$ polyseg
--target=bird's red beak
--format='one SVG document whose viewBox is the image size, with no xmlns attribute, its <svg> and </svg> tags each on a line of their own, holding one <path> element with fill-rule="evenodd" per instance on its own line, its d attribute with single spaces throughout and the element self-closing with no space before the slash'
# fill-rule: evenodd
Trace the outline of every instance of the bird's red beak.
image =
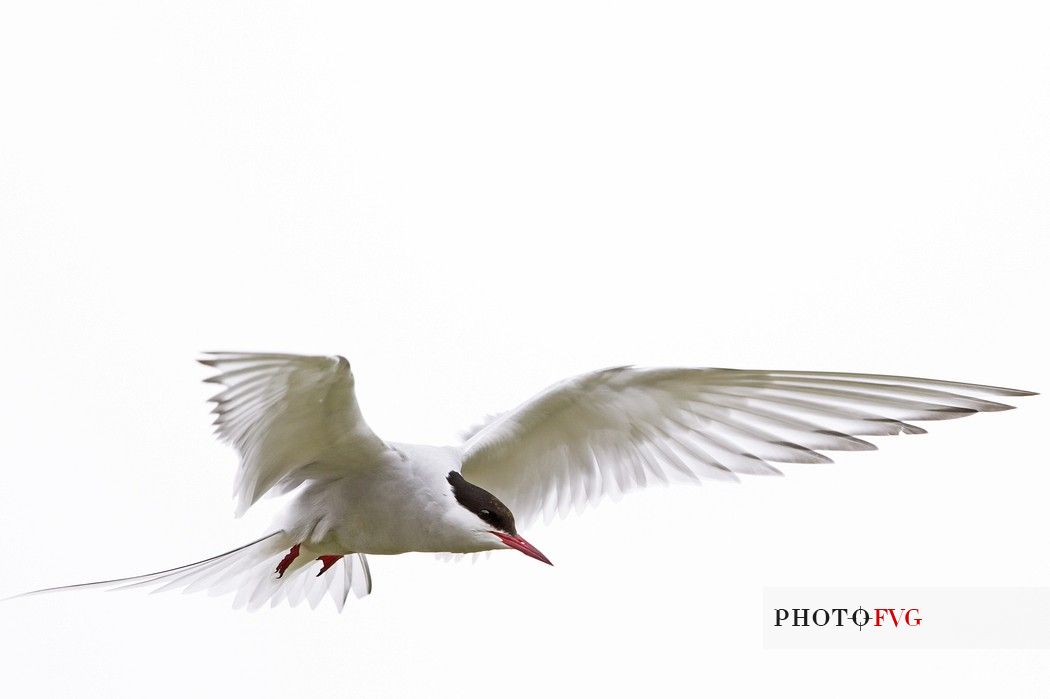
<svg viewBox="0 0 1050 699">
<path fill-rule="evenodd" d="M 550 565 L 553 565 L 547 557 L 535 547 L 520 536 L 514 536 L 493 530 L 492 533 L 498 537 L 508 546 L 519 551 L 528 556 Z"/>
</svg>

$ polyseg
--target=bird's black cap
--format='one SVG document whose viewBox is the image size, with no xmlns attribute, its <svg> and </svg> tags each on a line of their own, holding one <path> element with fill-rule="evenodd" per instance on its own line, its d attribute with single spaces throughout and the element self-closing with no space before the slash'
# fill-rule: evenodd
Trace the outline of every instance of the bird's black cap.
<svg viewBox="0 0 1050 699">
<path fill-rule="evenodd" d="M 517 536 L 513 514 L 499 499 L 489 492 L 467 481 L 459 472 L 451 471 L 447 477 L 455 497 L 459 504 L 496 529 L 511 535 Z"/>
</svg>

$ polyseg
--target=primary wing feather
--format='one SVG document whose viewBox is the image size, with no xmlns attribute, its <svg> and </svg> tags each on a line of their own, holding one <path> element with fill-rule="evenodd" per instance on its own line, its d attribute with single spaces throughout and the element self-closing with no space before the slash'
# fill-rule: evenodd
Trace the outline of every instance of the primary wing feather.
<svg viewBox="0 0 1050 699">
<path fill-rule="evenodd" d="M 653 482 L 708 479 L 737 480 L 737 474 L 767 475 L 780 473 L 771 463 L 824 463 L 832 461 L 820 451 L 876 449 L 860 436 L 925 432 L 909 421 L 953 419 L 979 412 L 1011 409 L 992 397 L 1033 395 L 1021 390 L 909 377 L 848 373 L 714 369 L 649 369 L 618 367 L 577 376 L 555 385 L 472 433 L 464 445 L 463 477 L 499 496 L 523 523 L 542 513 L 548 519 Z"/>
<path fill-rule="evenodd" d="M 308 356 L 281 354 L 216 352 L 198 361 L 220 372 L 205 381 L 224 385 L 224 390 L 213 396 L 216 432 L 221 439 L 235 447 L 241 458 L 235 489 L 238 516 L 269 490 L 295 488 L 307 477 L 321 477 L 361 463 L 385 449 L 385 445 L 363 421 L 354 392 L 354 381 L 347 361 L 344 357 Z"/>
</svg>

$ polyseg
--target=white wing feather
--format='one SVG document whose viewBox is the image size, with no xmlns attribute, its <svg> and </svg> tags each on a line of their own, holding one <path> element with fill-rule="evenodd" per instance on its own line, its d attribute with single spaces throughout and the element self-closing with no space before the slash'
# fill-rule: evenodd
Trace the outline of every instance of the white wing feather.
<svg viewBox="0 0 1050 699">
<path fill-rule="evenodd" d="M 580 375 L 550 387 L 512 411 L 502 414 L 472 434 L 464 446 L 463 477 L 497 495 L 524 525 L 542 513 L 548 519 L 653 482 L 708 479 L 737 480 L 736 474 L 780 474 L 769 462 L 824 463 L 832 461 L 818 451 L 876 449 L 858 436 L 925 432 L 907 422 L 957 418 L 978 412 L 1005 410 L 1013 407 L 987 399 L 991 396 L 1026 396 L 1028 391 L 907 377 L 845 373 L 716 369 L 647 369 L 619 367 Z"/>
<path fill-rule="evenodd" d="M 205 381 L 223 385 L 225 389 L 211 398 L 214 403 L 216 433 L 224 441 L 234 446 L 242 458 L 235 485 L 236 511 L 239 516 L 269 490 L 288 491 L 309 478 L 323 478 L 362 463 L 375 463 L 375 456 L 387 448 L 363 420 L 354 392 L 354 380 L 347 361 L 344 357 L 304 356 L 285 354 L 238 353 L 209 353 L 209 357 L 198 361 L 220 372 Z"/>
</svg>

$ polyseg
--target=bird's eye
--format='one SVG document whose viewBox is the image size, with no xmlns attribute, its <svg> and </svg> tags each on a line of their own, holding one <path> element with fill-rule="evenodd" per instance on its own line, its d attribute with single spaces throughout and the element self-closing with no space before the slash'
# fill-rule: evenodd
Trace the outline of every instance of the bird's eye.
<svg viewBox="0 0 1050 699">
<path fill-rule="evenodd" d="M 490 510 L 485 509 L 481 509 L 483 510 L 480 510 L 480 515 L 485 516 L 487 516 L 491 514 Z"/>
</svg>

